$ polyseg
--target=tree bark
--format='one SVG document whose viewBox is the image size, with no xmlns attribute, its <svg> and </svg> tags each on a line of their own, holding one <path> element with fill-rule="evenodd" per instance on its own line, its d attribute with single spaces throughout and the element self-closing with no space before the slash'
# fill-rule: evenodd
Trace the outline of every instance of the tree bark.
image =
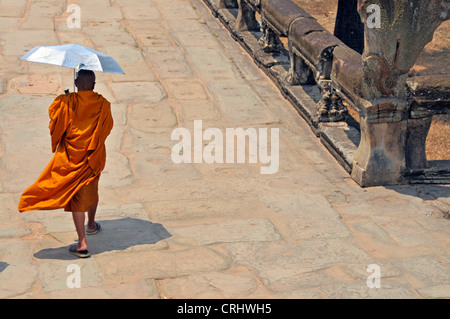
<svg viewBox="0 0 450 319">
<path fill-rule="evenodd" d="M 357 10 L 357 0 L 339 0 L 338 5 L 338 10 L 336 18 L 335 26 L 334 35 L 338 38 L 348 46 L 359 53 L 362 54 L 364 47 L 364 25 L 361 20 L 361 18 Z"/>
</svg>

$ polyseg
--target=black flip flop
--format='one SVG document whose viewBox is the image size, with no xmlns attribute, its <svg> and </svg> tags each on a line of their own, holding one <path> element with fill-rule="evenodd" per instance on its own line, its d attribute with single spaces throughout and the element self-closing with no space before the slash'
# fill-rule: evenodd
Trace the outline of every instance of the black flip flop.
<svg viewBox="0 0 450 319">
<path fill-rule="evenodd" d="M 76 256 L 80 258 L 85 258 L 90 257 L 90 254 L 88 250 L 81 251 L 77 251 L 76 246 L 77 245 L 73 245 L 69 247 L 69 252 Z"/>
<path fill-rule="evenodd" d="M 94 230 L 89 232 L 90 231 L 86 231 L 86 235 L 93 235 L 98 233 L 101 229 L 101 227 L 99 223 L 95 222 L 95 228 Z"/>
</svg>

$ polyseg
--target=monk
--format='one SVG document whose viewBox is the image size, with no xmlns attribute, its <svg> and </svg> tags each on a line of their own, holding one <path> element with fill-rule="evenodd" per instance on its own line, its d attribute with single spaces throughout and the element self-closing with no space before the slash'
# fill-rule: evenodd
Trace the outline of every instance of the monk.
<svg viewBox="0 0 450 319">
<path fill-rule="evenodd" d="M 96 234 L 100 229 L 100 224 L 95 221 L 98 202 L 98 184 L 101 172 L 105 168 L 106 158 L 105 141 L 113 126 L 113 121 L 110 104 L 104 97 L 93 91 L 95 86 L 95 73 L 88 70 L 80 70 L 75 81 L 78 92 L 58 96 L 49 107 L 51 145 L 54 156 L 35 183 L 25 190 L 20 199 L 18 208 L 20 212 L 35 210 L 51 210 L 64 208 L 64 211 L 71 211 L 78 237 L 78 244 L 69 247 L 70 252 L 81 258 L 90 256 L 86 239 L 86 234 Z M 88 221 L 85 229 L 85 212 L 88 212 Z"/>
</svg>

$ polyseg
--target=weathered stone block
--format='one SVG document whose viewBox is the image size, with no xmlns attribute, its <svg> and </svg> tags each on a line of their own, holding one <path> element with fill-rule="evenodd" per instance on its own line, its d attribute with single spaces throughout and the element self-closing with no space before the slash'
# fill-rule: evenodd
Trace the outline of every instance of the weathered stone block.
<svg viewBox="0 0 450 319">
<path fill-rule="evenodd" d="M 250 219 L 246 220 L 232 220 L 209 224 L 205 224 L 189 226 L 170 227 L 169 230 L 175 237 L 192 238 L 200 245 L 207 245 L 219 243 L 242 242 L 272 241 L 276 241 L 281 238 L 277 231 L 272 223 L 265 219 Z"/>
<path fill-rule="evenodd" d="M 362 58 L 360 54 L 346 46 L 337 46 L 333 52 L 333 62 L 330 77 L 336 90 L 355 106 L 357 106 L 361 103 L 357 102 L 361 99 L 361 83 L 363 75 Z"/>
<path fill-rule="evenodd" d="M 360 124 L 361 130 L 361 140 L 353 162 L 352 177 L 360 186 L 373 186 L 399 184 L 404 183 L 403 174 L 406 168 L 405 155 L 405 147 L 407 123 L 405 120 L 394 122 L 372 122 L 365 118 L 361 118 Z"/>
<path fill-rule="evenodd" d="M 334 48 L 339 45 L 343 46 L 345 44 L 325 29 L 320 30 L 321 26 L 319 28 L 311 19 L 305 18 L 307 19 L 298 19 L 294 21 L 290 29 L 289 38 L 296 50 L 301 53 L 306 60 L 319 72 L 324 79 L 329 79 L 331 71 L 333 52 Z M 300 25 L 312 23 L 308 31 L 304 29 L 304 25 Z"/>
<path fill-rule="evenodd" d="M 297 5 L 297 4 L 290 0 L 261 0 L 261 8 L 262 16 L 265 22 L 275 31 L 279 34 L 284 36 L 288 35 L 289 28 L 292 22 L 296 19 L 300 17 L 308 18 L 312 18 L 309 14 Z"/>
<path fill-rule="evenodd" d="M 421 119 L 408 119 L 406 147 L 406 166 L 411 169 L 424 168 L 428 167 L 426 152 L 426 143 L 428 132 L 430 128 L 432 120 L 432 117 L 426 117 Z"/>
</svg>

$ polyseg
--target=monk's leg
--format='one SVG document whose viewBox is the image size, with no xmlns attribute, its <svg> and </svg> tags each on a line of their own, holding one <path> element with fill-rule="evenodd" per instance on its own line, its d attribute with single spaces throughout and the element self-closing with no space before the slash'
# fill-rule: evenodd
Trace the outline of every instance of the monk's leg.
<svg viewBox="0 0 450 319">
<path fill-rule="evenodd" d="M 97 209 L 98 203 L 98 202 L 88 208 L 88 216 L 87 231 L 94 231 L 96 227 L 95 224 L 95 217 Z"/>
<path fill-rule="evenodd" d="M 88 249 L 87 240 L 86 242 L 85 225 L 85 212 L 72 212 L 74 222 L 76 230 L 78 237 L 78 241 L 77 250 L 79 251 L 83 251 Z"/>
</svg>

